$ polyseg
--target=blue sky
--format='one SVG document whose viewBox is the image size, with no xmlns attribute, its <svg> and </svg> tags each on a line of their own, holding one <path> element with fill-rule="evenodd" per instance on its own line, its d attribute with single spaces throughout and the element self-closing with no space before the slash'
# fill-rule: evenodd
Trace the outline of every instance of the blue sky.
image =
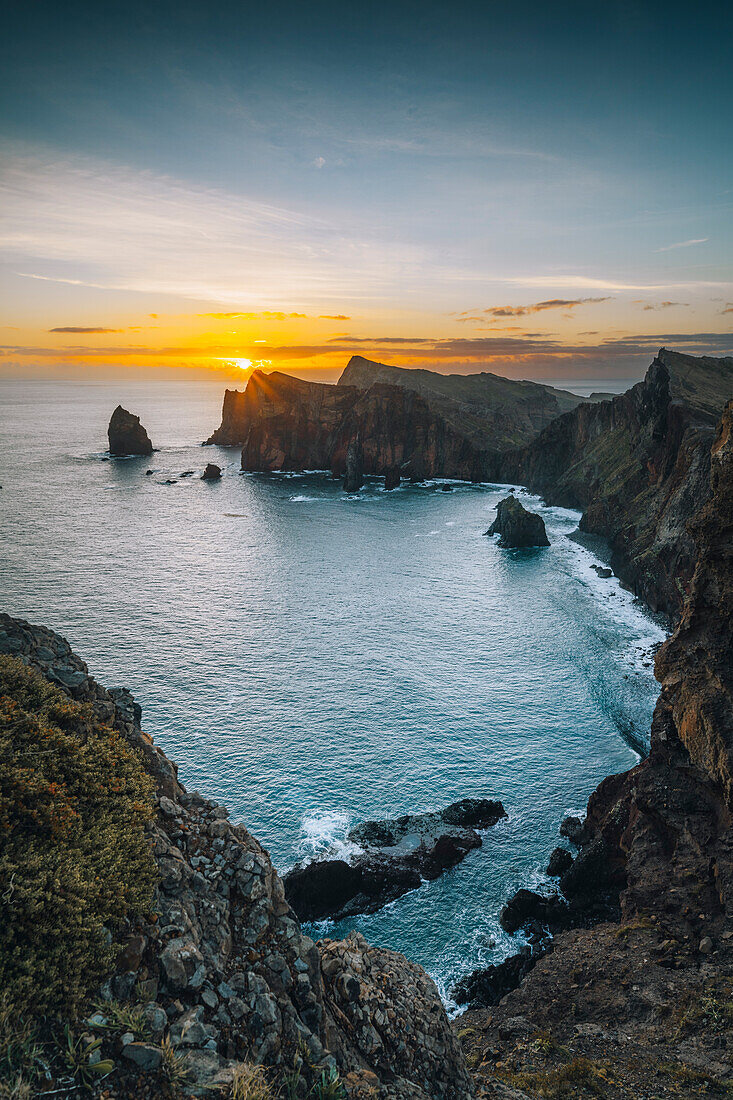
<svg viewBox="0 0 733 1100">
<path fill-rule="evenodd" d="M 3 361 L 10 366 L 114 363 L 208 367 L 257 354 L 275 366 L 324 372 L 352 339 L 391 361 L 523 375 L 583 372 L 641 374 L 647 349 L 619 353 L 619 343 L 652 336 L 696 350 L 725 351 L 733 300 L 731 261 L 731 16 L 720 7 L 630 3 L 542 5 L 444 4 L 184 4 L 33 4 L 10 11 L 1 48 L 0 221 Z M 73 344 L 51 329 L 108 329 L 85 334 Z M 239 313 L 237 327 L 214 313 Z M 456 340 L 454 356 L 438 351 Z"/>
</svg>

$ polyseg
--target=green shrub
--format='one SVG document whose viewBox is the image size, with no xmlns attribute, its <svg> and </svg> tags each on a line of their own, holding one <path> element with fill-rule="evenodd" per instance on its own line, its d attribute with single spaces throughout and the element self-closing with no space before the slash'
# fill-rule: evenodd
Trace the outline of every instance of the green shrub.
<svg viewBox="0 0 733 1100">
<path fill-rule="evenodd" d="M 103 981 L 115 954 L 108 934 L 126 917 L 144 912 L 151 902 L 156 866 L 143 827 L 152 814 L 153 785 L 136 753 L 113 728 L 100 724 L 90 705 L 76 703 L 17 658 L 0 657 L 0 970 L 0 987 L 19 1014 L 70 1013 Z"/>
</svg>

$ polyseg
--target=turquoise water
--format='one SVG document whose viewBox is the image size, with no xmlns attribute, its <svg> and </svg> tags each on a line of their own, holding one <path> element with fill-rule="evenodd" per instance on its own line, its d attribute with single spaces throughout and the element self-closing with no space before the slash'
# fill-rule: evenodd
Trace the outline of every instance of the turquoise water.
<svg viewBox="0 0 733 1100">
<path fill-rule="evenodd" d="M 459 867 L 378 913 L 313 930 L 339 935 L 355 927 L 374 942 L 400 950 L 429 970 L 445 993 L 457 976 L 504 956 L 513 943 L 498 927 L 497 914 L 507 895 L 523 883 L 543 884 L 542 870 L 564 814 L 581 809 L 598 780 L 635 763 L 634 744 L 644 743 L 657 691 L 648 652 L 663 631 L 615 581 L 597 578 L 594 553 L 571 538 L 579 515 L 564 509 L 540 507 L 552 545 L 548 550 L 504 551 L 484 535 L 503 487 L 462 486 L 447 494 L 428 484 L 385 493 L 376 481 L 352 497 L 323 475 L 240 475 L 238 452 L 197 446 L 219 422 L 222 384 L 5 383 L 2 390 L 0 495 L 2 607 L 65 634 L 101 683 L 128 686 L 142 705 L 144 726 L 178 763 L 184 784 L 226 804 L 268 848 L 280 869 L 313 852 L 341 845 L 350 822 L 439 807 L 463 796 L 499 797 L 509 815 Z M 150 459 L 103 461 L 108 417 L 118 400 L 140 415 L 159 451 Z M 226 468 L 220 484 L 193 478 L 162 482 L 211 460 Z"/>
</svg>

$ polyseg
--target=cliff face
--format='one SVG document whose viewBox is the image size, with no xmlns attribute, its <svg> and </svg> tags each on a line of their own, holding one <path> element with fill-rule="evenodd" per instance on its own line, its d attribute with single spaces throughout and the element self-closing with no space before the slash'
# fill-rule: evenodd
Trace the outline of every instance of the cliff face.
<svg viewBox="0 0 733 1100">
<path fill-rule="evenodd" d="M 403 476 L 419 479 L 438 475 L 470 480 L 483 477 L 491 458 L 452 427 L 417 392 L 378 383 L 366 391 L 354 387 L 307 382 L 276 372 L 268 375 L 255 370 L 244 393 L 226 391 L 222 425 L 208 443 L 242 444 L 242 468 L 253 472 L 281 469 L 328 469 L 337 477 L 345 472 L 350 443 L 360 440 L 363 473 L 380 474 L 397 467 Z"/>
<path fill-rule="evenodd" d="M 518 480 L 553 503 L 585 509 L 580 529 L 605 536 L 611 543 L 613 568 L 652 608 L 677 618 L 690 583 L 695 557 L 694 543 L 685 521 L 701 507 L 709 493 L 710 448 L 721 409 L 733 394 L 733 359 L 697 358 L 662 349 L 648 370 L 645 380 L 611 401 L 583 405 L 555 419 L 527 448 L 504 457 L 501 468 L 503 480 Z"/>
<path fill-rule="evenodd" d="M 556 417 L 580 405 L 585 399 L 571 393 L 530 381 L 516 381 L 486 372 L 466 375 L 445 375 L 422 369 L 396 367 L 353 356 L 339 379 L 338 387 L 352 386 L 365 391 L 376 385 L 399 387 L 416 393 L 457 432 L 463 435 L 476 447 L 483 449 L 490 445 L 492 449 L 500 451 L 519 446 L 533 438 Z"/>
<path fill-rule="evenodd" d="M 571 1044 L 580 1083 L 578 1095 L 592 1095 L 604 1080 L 615 1080 L 619 1095 L 647 1095 L 648 1081 L 656 1081 L 654 1096 L 692 1095 L 699 1088 L 725 1092 L 733 1081 L 733 1019 L 726 1013 L 733 984 L 733 823 L 731 819 L 733 731 L 733 404 L 727 404 L 711 449 L 708 500 L 688 525 L 695 552 L 695 565 L 680 625 L 656 656 L 656 673 L 662 689 L 654 714 L 650 756 L 630 772 L 607 778 L 590 798 L 582 846 L 573 866 L 574 886 L 584 883 L 586 892 L 616 890 L 620 902 L 621 922 L 558 935 L 551 953 L 540 960 L 521 984 L 493 1010 L 473 1010 L 461 1022 L 477 1028 L 468 1048 L 497 1048 L 498 1069 L 486 1061 L 479 1074 L 489 1096 L 504 1097 L 504 1084 L 545 1086 L 565 1070 L 560 1044 Z M 545 1057 L 527 1040 L 540 1030 L 554 1037 Z"/>
<path fill-rule="evenodd" d="M 136 1078 L 144 1071 L 151 1095 L 169 1095 L 163 1074 L 163 1037 L 186 1059 L 185 1095 L 231 1095 L 232 1084 L 245 1062 L 270 1066 L 274 1075 L 295 1072 L 302 1076 L 301 1096 L 321 1073 L 338 1072 L 347 1097 L 374 1096 L 418 1100 L 470 1100 L 473 1091 L 460 1048 L 450 1028 L 434 984 L 421 969 L 394 952 L 370 947 L 361 936 L 316 944 L 302 933 L 267 853 L 244 826 L 230 823 L 226 809 L 182 788 L 173 765 L 142 730 L 140 709 L 125 689 L 108 691 L 96 683 L 64 638 L 3 614 L 0 618 L 0 653 L 19 658 L 79 701 L 90 703 L 100 721 L 111 724 L 139 753 L 156 786 L 155 816 L 148 832 L 159 876 L 154 919 L 130 925 L 123 936 L 116 973 L 102 990 L 102 1001 L 119 1000 L 146 1019 L 147 1036 L 112 1051 L 125 1090 L 125 1065 Z M 114 1028 L 102 1031 L 112 1045 Z M 98 1018 L 106 1021 L 104 1004 Z"/>
</svg>

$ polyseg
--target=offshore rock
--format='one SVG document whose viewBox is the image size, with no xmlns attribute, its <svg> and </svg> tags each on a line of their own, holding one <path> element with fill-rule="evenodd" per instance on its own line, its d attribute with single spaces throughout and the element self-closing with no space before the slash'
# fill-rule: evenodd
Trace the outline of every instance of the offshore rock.
<svg viewBox="0 0 733 1100">
<path fill-rule="evenodd" d="M 153 453 L 153 446 L 139 418 L 118 405 L 111 416 L 108 428 L 109 452 L 111 456 L 149 455 Z"/>
<path fill-rule="evenodd" d="M 346 457 L 346 470 L 344 480 L 344 490 L 351 493 L 358 491 L 364 483 L 363 470 L 363 451 L 358 438 L 349 444 Z"/>
<path fill-rule="evenodd" d="M 384 489 L 390 491 L 399 487 L 401 482 L 401 474 L 398 467 L 391 467 L 385 471 L 384 476 L 385 478 Z"/>
<path fill-rule="evenodd" d="M 434 985 L 425 972 L 396 953 L 371 948 L 360 936 L 316 946 L 301 930 L 267 853 L 243 825 L 229 822 L 227 809 L 182 788 L 174 766 L 141 728 L 142 711 L 125 688 L 109 691 L 97 683 L 63 637 L 4 614 L 0 617 L 0 650 L 39 670 L 74 699 L 92 706 L 96 719 L 111 725 L 141 756 L 156 785 L 156 815 L 147 828 L 159 875 L 154 921 L 127 928 L 118 964 L 125 969 L 104 986 L 102 995 L 125 999 L 150 1019 L 151 1041 L 137 1044 L 117 1065 L 116 1075 L 148 1073 L 150 1094 L 162 1095 L 169 1086 L 157 1079 L 165 1041 L 186 1051 L 187 1095 L 219 1095 L 229 1087 L 241 1061 L 262 1062 L 275 1075 L 289 1073 L 307 1049 L 304 1085 L 311 1088 L 320 1074 L 336 1069 L 348 1099 L 369 1095 L 386 1100 L 472 1100 L 474 1092 L 460 1047 L 453 1034 Z"/>
<path fill-rule="evenodd" d="M 440 811 L 404 816 L 394 820 L 367 822 L 351 830 L 347 839 L 365 849 L 349 859 L 325 859 L 299 865 L 285 875 L 284 881 L 287 900 L 302 920 L 339 919 L 352 914 L 375 912 L 389 902 L 420 886 L 424 880 L 432 880 L 462 860 L 472 850 L 481 846 L 482 840 L 476 829 L 486 829 L 506 815 L 501 802 L 482 799 L 464 799 Z"/>
<path fill-rule="evenodd" d="M 202 480 L 217 480 L 221 478 L 222 474 L 221 468 L 217 465 L 213 463 L 208 463 L 202 475 Z"/>
<path fill-rule="evenodd" d="M 497 504 L 497 517 L 485 534 L 490 535 L 499 534 L 499 545 L 506 548 L 537 547 L 550 545 L 542 517 L 525 509 L 521 503 L 512 494 Z"/>
</svg>

